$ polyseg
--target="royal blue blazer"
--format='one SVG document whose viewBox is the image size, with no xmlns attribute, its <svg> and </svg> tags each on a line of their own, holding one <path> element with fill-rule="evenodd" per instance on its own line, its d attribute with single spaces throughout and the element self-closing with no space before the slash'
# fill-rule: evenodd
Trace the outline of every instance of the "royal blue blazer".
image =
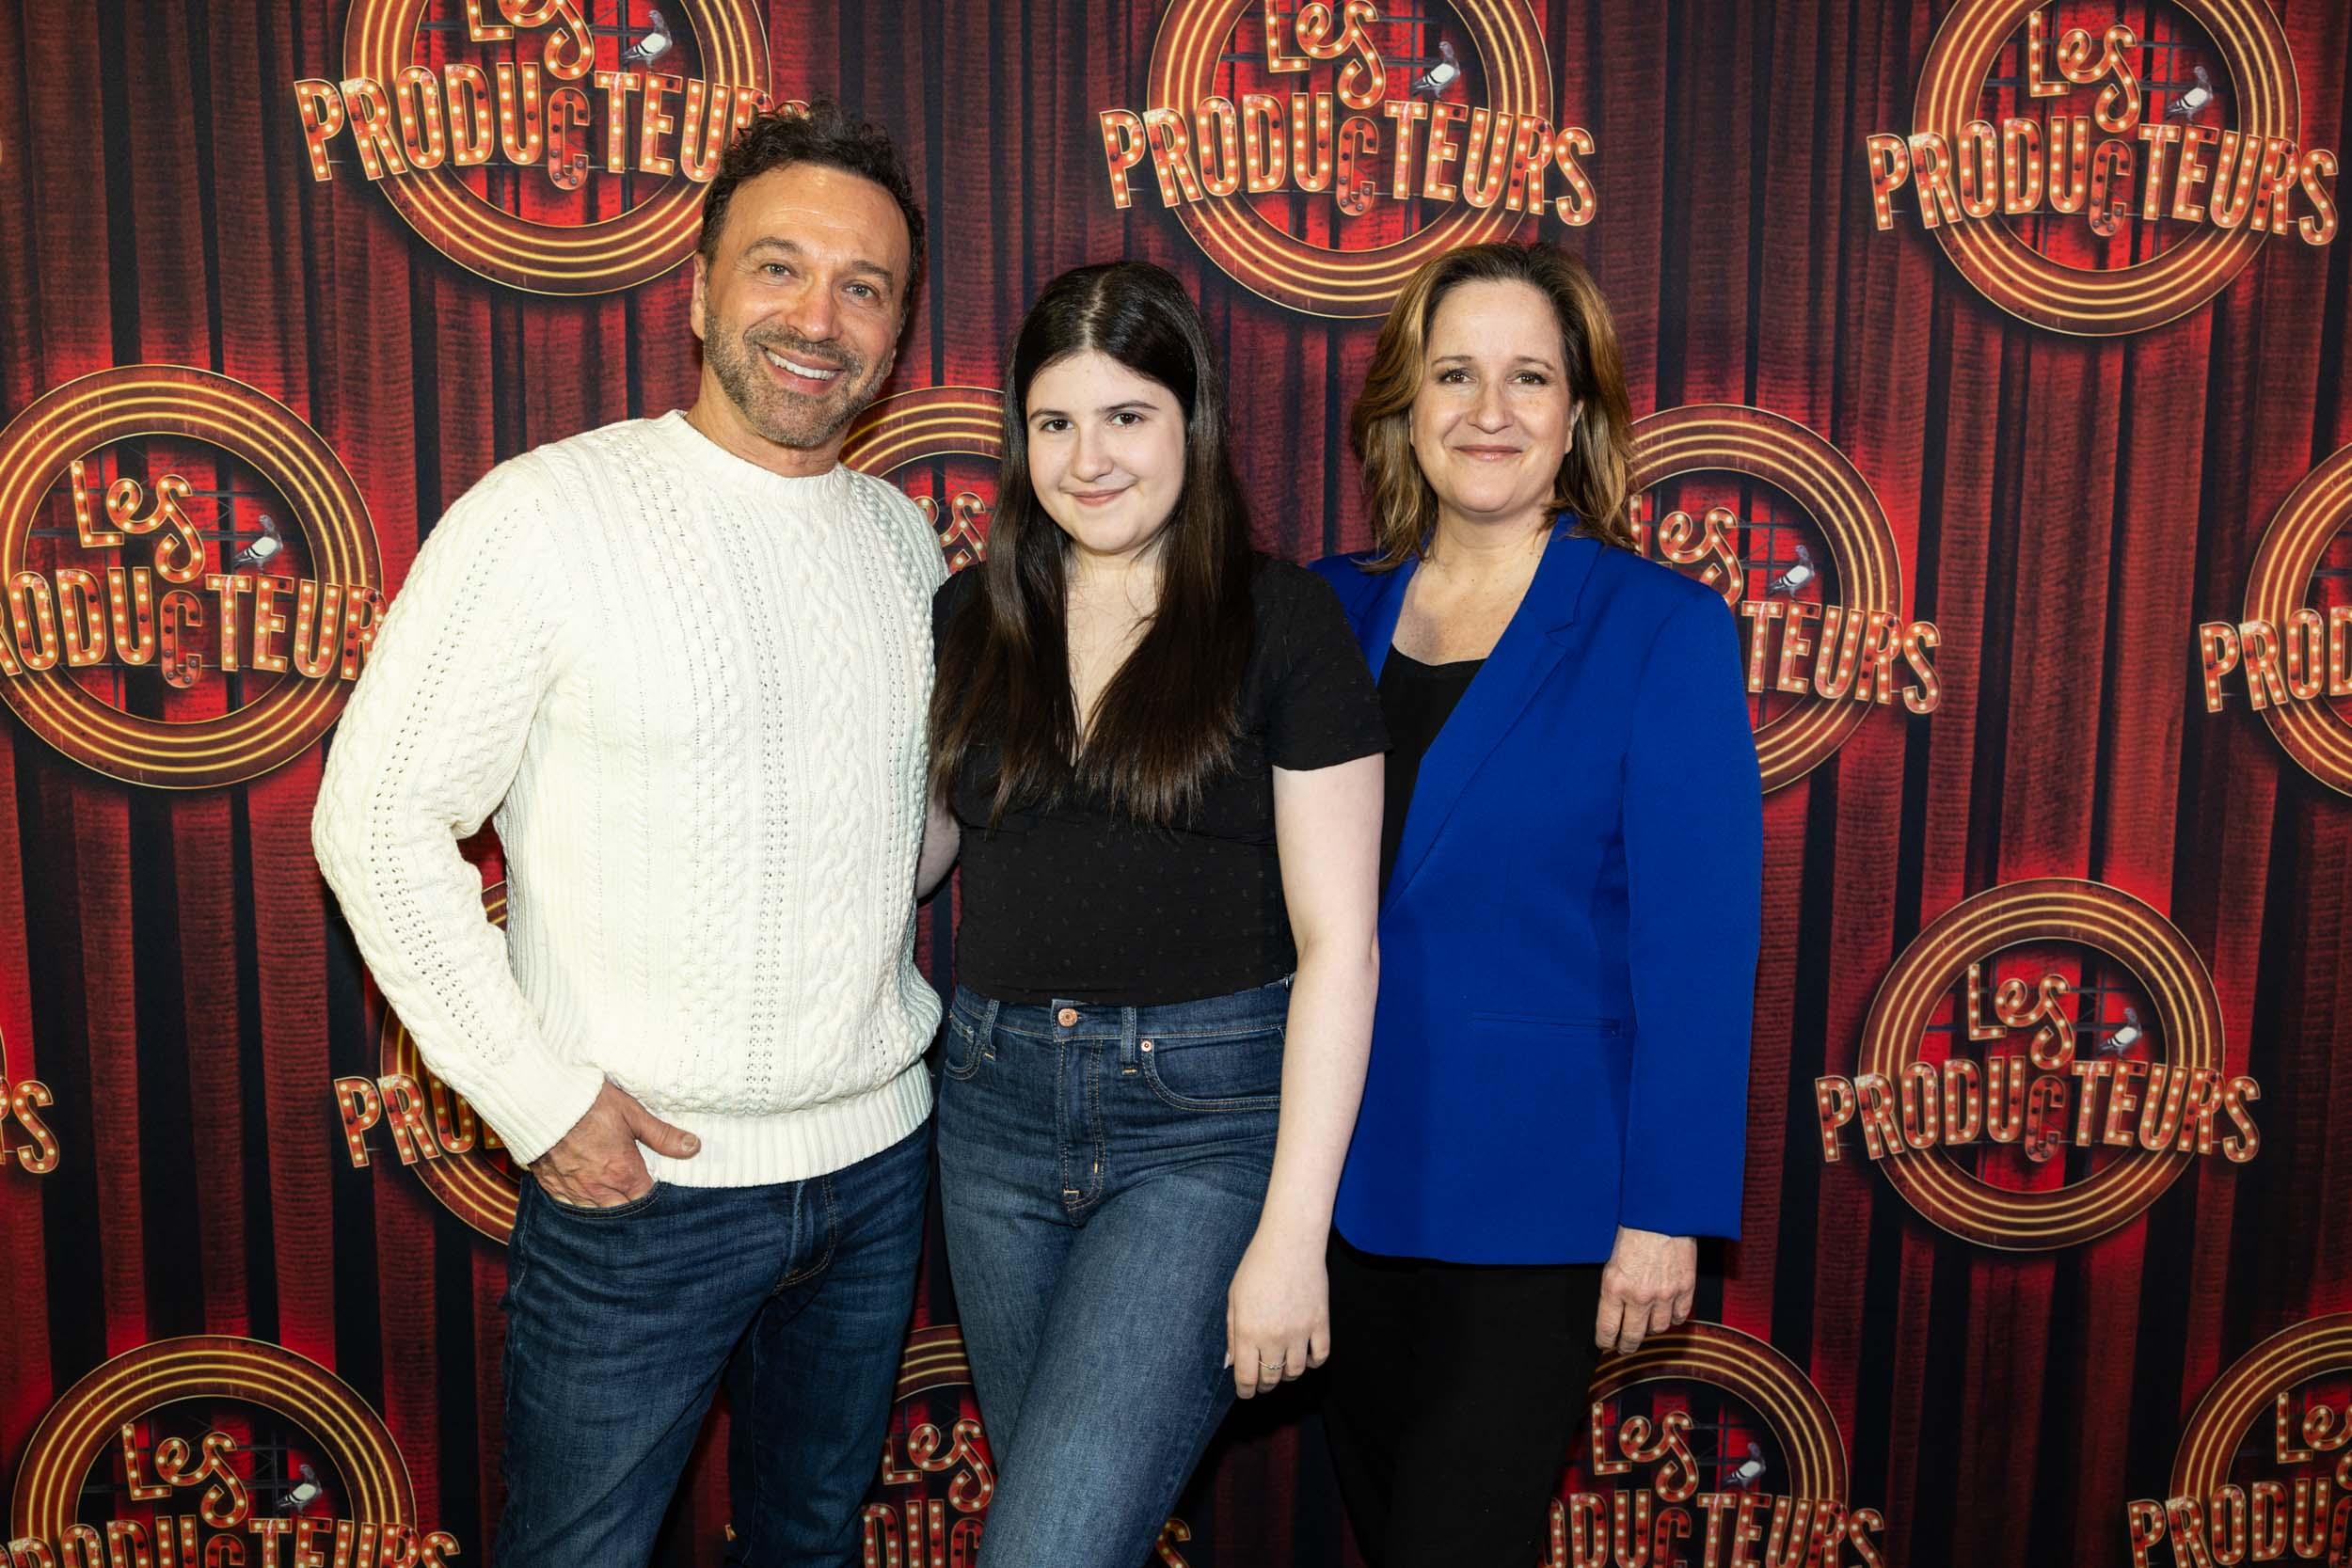
<svg viewBox="0 0 2352 1568">
<path fill-rule="evenodd" d="M 1739 1234 L 1752 1002 L 1760 926 L 1761 792 L 1735 621 L 1717 592 L 1629 551 L 1569 533 L 1555 530 L 1521 606 L 1423 758 L 1379 913 L 1380 974 L 1368 1082 L 1337 1199 L 1336 1228 L 1368 1252 L 1471 1263 L 1557 1264 L 1605 1260 L 1620 1224 L 1672 1235 Z M 1356 555 L 1316 563 L 1344 605 L 1376 680 L 1382 671 L 1414 565 L 1368 574 Z"/>
</svg>

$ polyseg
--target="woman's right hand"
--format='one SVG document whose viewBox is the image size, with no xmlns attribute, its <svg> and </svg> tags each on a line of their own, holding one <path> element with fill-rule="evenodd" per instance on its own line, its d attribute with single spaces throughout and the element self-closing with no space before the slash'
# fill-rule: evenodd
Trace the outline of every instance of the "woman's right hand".
<svg viewBox="0 0 2352 1568">
<path fill-rule="evenodd" d="M 1228 1296 L 1226 1366 L 1232 1371 L 1237 1398 L 1248 1399 L 1325 1364 L 1330 1349 L 1328 1292 L 1323 1250 L 1311 1239 L 1272 1234 L 1263 1223 L 1235 1272 Z"/>
<path fill-rule="evenodd" d="M 1603 1272 L 1594 1338 L 1602 1353 L 1632 1354 L 1650 1336 L 1682 1324 L 1692 1314 L 1696 1280 L 1696 1243 L 1693 1237 L 1673 1237 L 1620 1225 L 1613 1251 Z"/>
</svg>

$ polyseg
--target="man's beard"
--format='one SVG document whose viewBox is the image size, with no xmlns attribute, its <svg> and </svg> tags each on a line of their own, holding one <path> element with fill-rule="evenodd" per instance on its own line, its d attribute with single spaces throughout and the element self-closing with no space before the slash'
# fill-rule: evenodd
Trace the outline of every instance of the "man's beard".
<svg viewBox="0 0 2352 1568">
<path fill-rule="evenodd" d="M 821 347 L 771 329 L 755 341 L 745 338 L 723 338 L 706 345 L 706 356 L 724 392 L 755 431 L 772 443 L 798 450 L 818 450 L 837 436 L 866 405 L 888 367 L 868 367 L 854 355 L 836 347 Z M 838 368 L 841 372 L 824 394 L 811 397 L 777 385 L 763 358 L 763 348 L 814 368 Z"/>
</svg>

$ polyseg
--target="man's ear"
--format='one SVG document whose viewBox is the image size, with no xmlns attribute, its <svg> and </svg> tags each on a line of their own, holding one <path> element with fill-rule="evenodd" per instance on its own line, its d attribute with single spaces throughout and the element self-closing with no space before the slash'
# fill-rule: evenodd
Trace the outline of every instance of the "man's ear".
<svg viewBox="0 0 2352 1568">
<path fill-rule="evenodd" d="M 707 284 L 708 261 L 706 255 L 697 250 L 692 259 L 692 280 L 690 311 L 690 318 L 692 329 L 698 340 L 707 341 Z"/>
</svg>

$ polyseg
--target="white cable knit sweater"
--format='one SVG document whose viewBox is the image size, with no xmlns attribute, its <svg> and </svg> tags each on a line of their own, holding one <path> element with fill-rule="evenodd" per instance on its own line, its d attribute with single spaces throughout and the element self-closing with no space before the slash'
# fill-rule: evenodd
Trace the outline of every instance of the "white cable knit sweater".
<svg viewBox="0 0 2352 1568">
<path fill-rule="evenodd" d="M 930 1087 L 920 1059 L 939 1017 L 938 998 L 913 964 L 913 887 L 924 813 L 925 715 L 932 681 L 928 603 L 945 572 L 931 530 L 894 487 L 840 467 L 818 478 L 784 478 L 726 452 L 676 414 L 608 426 L 524 454 L 496 468 L 451 509 L 417 557 L 333 738 L 313 825 L 314 848 L 373 973 L 435 1072 L 469 1100 L 525 1163 L 569 1132 L 608 1079 L 702 1141 L 692 1159 L 645 1158 L 658 1180 L 723 1187 L 797 1180 L 840 1168 L 898 1142 L 930 1113 Z M 509 866 L 506 936 L 484 919 L 478 876 L 455 847 L 493 812 Z"/>
</svg>

